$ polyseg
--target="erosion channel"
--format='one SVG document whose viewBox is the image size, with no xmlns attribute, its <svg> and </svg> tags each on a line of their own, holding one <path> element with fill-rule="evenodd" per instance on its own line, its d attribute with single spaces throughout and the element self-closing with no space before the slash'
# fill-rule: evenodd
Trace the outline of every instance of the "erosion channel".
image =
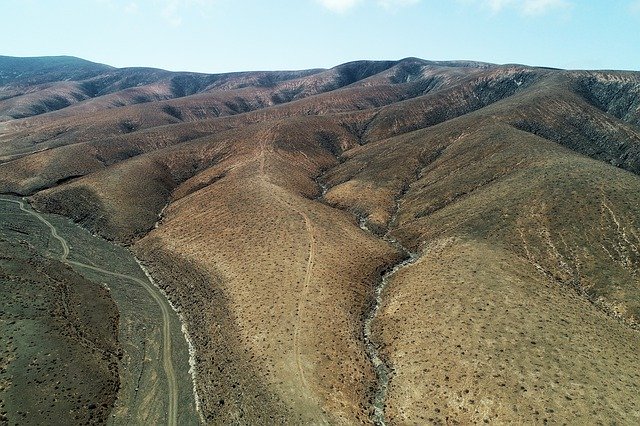
<svg viewBox="0 0 640 426">
<path fill-rule="evenodd" d="M 382 426 L 386 425 L 385 416 L 385 403 L 388 386 L 393 370 L 391 366 L 380 355 L 380 345 L 376 343 L 376 339 L 372 330 L 372 325 L 383 303 L 383 292 L 392 276 L 399 270 L 412 264 L 419 258 L 418 254 L 409 251 L 387 232 L 382 238 L 404 254 L 405 258 L 384 273 L 381 278 L 375 289 L 373 302 L 365 317 L 364 326 L 364 339 L 366 352 L 374 367 L 377 381 L 373 399 L 371 419 L 376 426 Z M 366 218 L 360 218 L 359 222 L 360 228 L 367 232 L 374 234 L 368 227 Z M 395 215 L 394 217 L 390 223 L 395 222 Z"/>
<path fill-rule="evenodd" d="M 118 339 L 123 352 L 119 365 L 120 387 L 110 420 L 110 424 L 194 424 L 199 423 L 193 390 L 193 380 L 189 370 L 189 350 L 178 315 L 172 309 L 164 295 L 157 289 L 128 250 L 93 235 L 64 217 L 39 213 L 31 209 L 25 201 L 16 197 L 3 196 L 0 200 L 0 235 L 10 241 L 27 243 L 41 254 L 61 261 L 89 280 L 106 286 L 118 308 L 119 314 Z"/>
</svg>

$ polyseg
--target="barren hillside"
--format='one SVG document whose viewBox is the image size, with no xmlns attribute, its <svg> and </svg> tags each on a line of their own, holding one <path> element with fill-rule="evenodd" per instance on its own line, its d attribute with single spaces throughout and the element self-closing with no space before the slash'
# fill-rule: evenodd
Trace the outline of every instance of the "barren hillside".
<svg viewBox="0 0 640 426">
<path fill-rule="evenodd" d="M 395 61 L 358 61 L 323 70 L 206 75 L 137 68 L 118 69 L 71 58 L 1 58 L 0 66 L 0 192 L 27 197 L 37 210 L 64 215 L 103 237 L 129 246 L 183 316 L 195 351 L 196 389 L 206 423 L 461 424 L 488 422 L 586 422 L 632 424 L 640 422 L 640 374 L 637 369 L 640 317 L 640 72 L 575 71 L 473 62 L 435 62 L 412 58 Z"/>
</svg>

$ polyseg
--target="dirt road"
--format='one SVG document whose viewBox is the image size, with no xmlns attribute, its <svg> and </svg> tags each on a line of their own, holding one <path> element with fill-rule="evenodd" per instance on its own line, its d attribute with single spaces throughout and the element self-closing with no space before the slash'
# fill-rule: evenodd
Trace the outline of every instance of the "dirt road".
<svg viewBox="0 0 640 426">
<path fill-rule="evenodd" d="M 70 248 L 68 243 L 63 237 L 59 235 L 58 230 L 45 218 L 36 211 L 26 208 L 23 201 L 0 198 L 0 201 L 12 203 L 19 205 L 20 210 L 34 217 L 48 227 L 53 238 L 59 242 L 62 248 L 62 253 L 59 260 L 71 266 L 88 269 L 103 274 L 132 281 L 140 285 L 145 289 L 158 305 L 161 309 L 163 321 L 162 331 L 163 357 L 163 366 L 167 379 L 167 387 L 169 391 L 169 401 L 167 413 L 167 424 L 171 426 L 177 425 L 178 411 L 178 386 L 173 363 L 171 346 L 170 307 L 168 303 L 160 292 L 152 283 L 127 274 L 123 274 L 106 270 L 101 268 L 68 259 Z"/>
</svg>

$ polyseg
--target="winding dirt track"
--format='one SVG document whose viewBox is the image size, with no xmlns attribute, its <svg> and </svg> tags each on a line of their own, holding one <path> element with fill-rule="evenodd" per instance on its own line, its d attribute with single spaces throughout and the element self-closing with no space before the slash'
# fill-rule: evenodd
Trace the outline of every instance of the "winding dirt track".
<svg viewBox="0 0 640 426">
<path fill-rule="evenodd" d="M 316 249 L 315 231 L 311 220 L 306 213 L 291 205 L 289 201 L 284 199 L 274 191 L 275 197 L 288 206 L 300 216 L 304 220 L 305 226 L 309 240 L 309 251 L 303 288 L 297 303 L 293 335 L 293 350 L 301 386 L 311 395 L 311 391 L 306 378 L 304 368 L 301 358 L 299 341 L 302 318 L 304 315 L 305 302 L 308 295 L 310 284 L 312 278 Z M 259 176 L 262 181 L 266 183 L 270 183 L 265 174 L 265 152 L 267 148 L 264 138 L 260 144 L 260 152 L 258 156 L 259 166 Z"/>
<path fill-rule="evenodd" d="M 161 309 L 163 320 L 162 335 L 163 333 L 163 365 L 165 373 L 167 377 L 167 386 L 169 393 L 169 403 L 167 415 L 167 424 L 171 426 L 177 426 L 178 400 L 178 386 L 172 359 L 171 342 L 170 317 L 170 309 L 168 303 L 151 282 L 142 280 L 130 275 L 113 272 L 97 267 L 68 259 L 69 251 L 69 246 L 66 240 L 58 234 L 57 229 L 41 215 L 37 212 L 26 208 L 24 202 L 0 198 L 0 201 L 3 201 L 18 204 L 22 211 L 36 218 L 50 229 L 52 237 L 56 239 L 60 244 L 63 250 L 60 260 L 66 264 L 95 271 L 107 275 L 132 281 L 144 287 L 149 294 L 155 301 Z"/>
<path fill-rule="evenodd" d="M 301 325 L 301 320 L 304 314 L 305 303 L 308 293 L 313 271 L 315 252 L 315 240 L 313 226 L 308 216 L 302 212 L 292 207 L 292 209 L 298 213 L 304 219 L 307 232 L 309 236 L 309 254 L 307 264 L 303 290 L 299 297 L 296 312 L 296 320 L 294 325 L 293 344 L 295 358 L 298 371 L 303 387 L 309 391 L 309 387 L 305 375 L 301 360 L 300 353 L 299 337 Z"/>
</svg>

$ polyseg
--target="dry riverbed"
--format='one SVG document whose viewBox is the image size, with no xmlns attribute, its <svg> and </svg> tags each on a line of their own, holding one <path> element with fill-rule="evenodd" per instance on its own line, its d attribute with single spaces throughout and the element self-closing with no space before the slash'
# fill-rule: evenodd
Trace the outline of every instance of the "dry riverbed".
<svg viewBox="0 0 640 426">
<path fill-rule="evenodd" d="M 129 251 L 90 234 L 64 217 L 34 213 L 25 202 L 21 210 L 18 198 L 5 197 L 0 203 L 0 236 L 8 246 L 25 245 L 38 256 L 49 258 L 68 274 L 72 274 L 93 285 L 100 284 L 103 291 L 115 301 L 119 315 L 117 336 L 119 343 L 117 368 L 120 387 L 109 420 L 113 424 L 193 424 L 199 421 L 195 408 L 192 377 L 189 372 L 189 357 L 188 348 L 179 319 L 162 294 L 154 287 Z M 45 342 L 33 339 L 33 345 L 21 345 L 13 356 L 16 361 L 29 356 L 28 351 L 55 353 L 44 349 Z M 82 395 L 80 384 L 94 381 L 93 370 L 89 369 L 78 380 L 67 385 L 75 395 Z M 12 378 L 14 384 L 26 379 L 24 371 L 16 371 Z M 15 338 L 8 327 L 2 338 Z M 32 407 L 20 407 L 21 412 L 31 413 Z M 0 397 L 4 402 L 7 389 L 2 388 Z M 55 387 L 52 405 L 62 404 L 56 401 Z M 94 330 L 85 330 L 90 339 Z M 27 414 L 20 422 L 30 421 Z M 113 399 L 109 402 L 107 397 L 107 406 L 113 406 Z M 106 357 L 101 364 L 108 363 L 110 358 Z M 96 404 L 88 401 L 85 408 Z M 2 306 L 9 302 L 4 297 Z M 16 415 L 7 411 L 6 416 Z"/>
</svg>

